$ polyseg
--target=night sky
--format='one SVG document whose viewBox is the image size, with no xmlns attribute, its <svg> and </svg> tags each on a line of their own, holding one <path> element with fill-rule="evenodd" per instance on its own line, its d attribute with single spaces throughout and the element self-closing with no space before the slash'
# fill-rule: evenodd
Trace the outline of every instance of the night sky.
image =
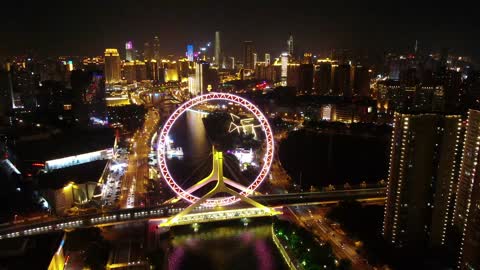
<svg viewBox="0 0 480 270">
<path fill-rule="evenodd" d="M 477 8 L 463 1 L 453 1 L 448 5 L 438 1 L 366 1 L 326 1 L 322 0 L 312 1 L 295 0 L 289 1 L 251 0 L 241 1 L 192 1 L 164 0 L 148 1 L 136 0 L 122 1 L 101 0 L 29 1 L 16 0 L 2 3 L 0 34 L 0 56 L 24 54 L 28 49 L 39 55 L 100 55 L 106 47 L 123 48 L 126 40 L 133 40 L 135 47 L 143 48 L 143 43 L 155 35 L 160 37 L 162 54 L 183 55 L 187 43 L 203 44 L 214 39 L 214 30 L 223 31 L 223 48 L 226 55 L 241 56 L 241 41 L 254 40 L 258 53 L 270 52 L 275 56 L 285 49 L 289 32 L 294 34 L 298 52 L 308 51 L 325 54 L 332 48 L 349 48 L 380 52 L 391 50 L 404 52 L 411 49 L 416 39 L 420 41 L 420 47 L 425 50 L 447 48 L 458 54 L 470 55 L 480 60 L 480 20 L 473 15 Z"/>
</svg>

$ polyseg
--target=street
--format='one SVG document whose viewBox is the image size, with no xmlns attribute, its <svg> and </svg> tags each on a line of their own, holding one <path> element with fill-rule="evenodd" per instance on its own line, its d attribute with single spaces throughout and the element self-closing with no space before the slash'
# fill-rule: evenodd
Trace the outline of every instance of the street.
<svg viewBox="0 0 480 270">
<path fill-rule="evenodd" d="M 339 227 L 334 225 L 325 217 L 329 209 L 325 207 L 306 206 L 287 207 L 294 214 L 295 220 L 300 226 L 304 227 L 315 235 L 319 241 L 329 242 L 335 255 L 339 259 L 347 259 L 351 261 L 352 265 L 352 269 L 364 270 L 365 269 L 373 269 L 373 267 L 369 265 L 363 257 L 357 253 L 355 244 Z"/>
<path fill-rule="evenodd" d="M 148 112 L 146 116 L 144 126 L 135 133 L 131 140 L 132 145 L 128 160 L 128 166 L 122 186 L 120 200 L 120 208 L 129 208 L 145 206 L 145 186 L 147 183 L 149 175 L 148 155 L 150 152 L 150 141 L 157 128 L 160 118 L 158 111 L 152 108 Z"/>
</svg>

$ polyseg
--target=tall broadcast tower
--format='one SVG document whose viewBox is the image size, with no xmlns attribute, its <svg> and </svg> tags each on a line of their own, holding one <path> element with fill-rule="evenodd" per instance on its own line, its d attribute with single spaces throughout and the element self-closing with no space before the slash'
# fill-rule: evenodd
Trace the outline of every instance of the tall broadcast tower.
<svg viewBox="0 0 480 270">
<path fill-rule="evenodd" d="M 215 56 L 214 64 L 219 68 L 223 67 L 222 66 L 221 46 L 220 33 L 220 31 L 216 31 L 215 34 L 215 45 L 214 58 Z"/>
</svg>

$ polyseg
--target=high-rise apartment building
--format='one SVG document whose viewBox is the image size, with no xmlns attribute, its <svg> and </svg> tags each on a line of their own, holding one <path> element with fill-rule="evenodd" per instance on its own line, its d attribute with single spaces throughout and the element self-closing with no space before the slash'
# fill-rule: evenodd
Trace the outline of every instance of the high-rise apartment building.
<svg viewBox="0 0 480 270">
<path fill-rule="evenodd" d="M 117 49 L 109 48 L 108 47 L 105 51 L 105 77 L 106 83 L 112 84 L 113 83 L 117 83 L 121 81 L 121 62 L 119 54 Z"/>
<path fill-rule="evenodd" d="M 427 247 L 437 247 L 445 244 L 447 229 L 452 213 L 455 184 L 458 173 L 462 126 L 462 119 L 460 115 L 420 114 L 410 114 L 394 113 L 394 128 L 392 133 L 389 172 L 382 234 L 386 240 L 396 247 L 406 247 L 413 252 L 420 252 Z"/>
<path fill-rule="evenodd" d="M 243 46 L 243 58 L 244 68 L 249 69 L 254 69 L 254 56 L 255 50 L 254 43 L 251 41 L 244 41 Z"/>
<path fill-rule="evenodd" d="M 453 224 L 459 234 L 458 239 L 460 243 L 458 257 L 459 262 L 458 268 L 463 270 L 480 269 L 480 178 L 477 172 L 480 170 L 480 165 L 479 161 L 480 153 L 480 111 L 476 110 L 469 110 L 468 115 L 462 153 L 460 173 L 457 188 L 453 219 Z"/>
</svg>

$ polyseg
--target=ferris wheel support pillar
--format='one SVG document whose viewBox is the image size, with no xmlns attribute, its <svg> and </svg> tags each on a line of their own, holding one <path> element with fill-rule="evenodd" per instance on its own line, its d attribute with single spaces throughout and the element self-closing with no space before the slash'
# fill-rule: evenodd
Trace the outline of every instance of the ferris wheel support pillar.
<svg viewBox="0 0 480 270">
<path fill-rule="evenodd" d="M 247 197 L 228 187 L 225 183 L 223 173 L 223 153 L 214 149 L 213 152 L 213 168 L 211 176 L 201 181 L 202 182 L 210 182 L 216 180 L 217 182 L 215 187 L 205 195 L 195 202 L 176 215 L 170 218 L 160 226 L 164 227 L 168 227 L 174 225 L 182 217 L 190 213 L 196 208 L 200 206 L 204 203 L 210 198 L 219 193 L 227 193 L 235 197 L 248 204 L 272 214 L 273 215 L 277 213 L 275 209 L 265 206 L 259 203 L 254 200 Z"/>
</svg>

